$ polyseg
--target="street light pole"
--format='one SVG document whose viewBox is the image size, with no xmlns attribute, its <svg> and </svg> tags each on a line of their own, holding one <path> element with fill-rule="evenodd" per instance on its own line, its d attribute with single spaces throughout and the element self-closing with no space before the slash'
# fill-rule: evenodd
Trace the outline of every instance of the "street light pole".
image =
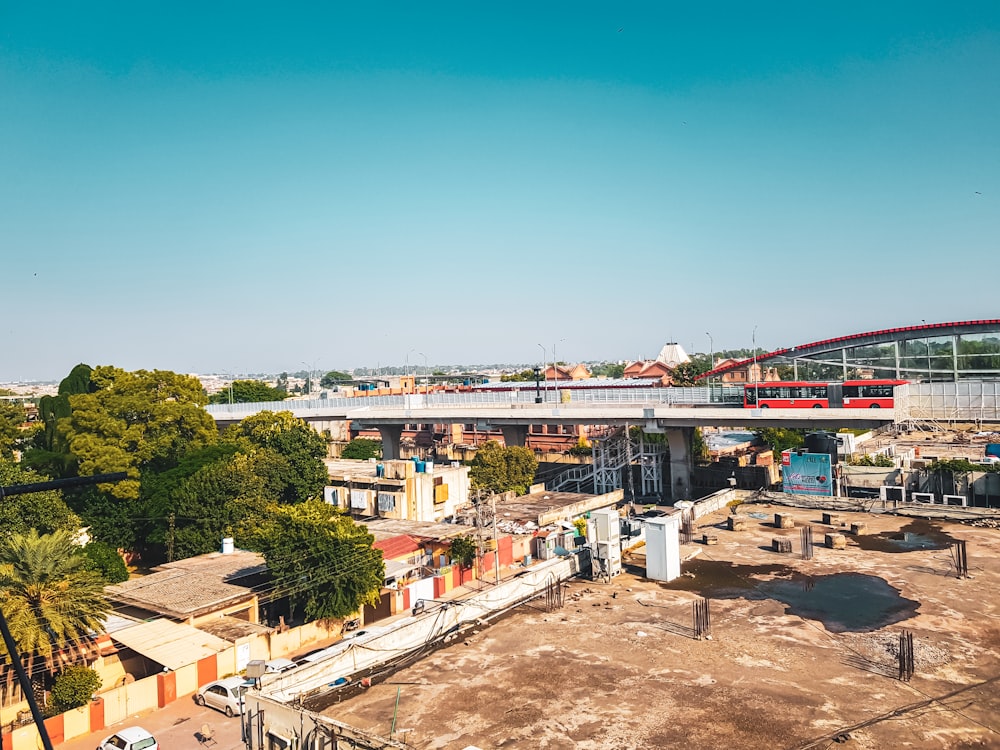
<svg viewBox="0 0 1000 750">
<path fill-rule="evenodd" d="M 556 351 L 556 344 L 553 342 L 552 349 L 553 382 L 555 392 L 555 396 L 554 400 L 558 403 L 559 399 L 559 390 Z M 560 344 L 567 339 L 563 338 L 558 340 Z"/>
<path fill-rule="evenodd" d="M 421 352 L 417 352 L 423 357 L 424 361 L 425 371 L 425 393 L 427 392 L 429 387 L 428 372 L 427 373 L 428 367 L 427 355 Z"/>
<path fill-rule="evenodd" d="M 757 351 L 755 335 L 756 335 L 757 325 L 755 325 L 752 334 L 753 358 L 753 372 L 754 376 L 755 394 L 754 398 L 755 408 L 760 408 L 759 401 L 759 380 L 757 366 Z"/>
<path fill-rule="evenodd" d="M 318 360 L 314 360 L 311 368 L 307 372 L 307 395 L 311 395 L 313 375 L 314 369 L 315 371 L 315 366 Z M 308 363 L 304 361 L 300 362 L 305 366 L 309 367 Z"/>
<path fill-rule="evenodd" d="M 547 389 L 547 379 L 546 348 L 540 344 L 536 344 L 542 349 L 543 359 L 542 363 L 543 371 L 543 379 L 546 384 Z M 547 402 L 547 393 L 545 399 Z"/>
<path fill-rule="evenodd" d="M 712 337 L 710 333 L 706 331 L 706 334 L 710 341 L 710 363 L 709 370 L 714 369 L 714 342 Z"/>
</svg>

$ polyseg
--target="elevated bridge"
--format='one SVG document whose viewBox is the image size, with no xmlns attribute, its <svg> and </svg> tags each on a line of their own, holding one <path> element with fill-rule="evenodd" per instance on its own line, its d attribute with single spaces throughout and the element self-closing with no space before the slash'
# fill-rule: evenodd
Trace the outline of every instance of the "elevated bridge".
<svg viewBox="0 0 1000 750">
<path fill-rule="evenodd" d="M 648 433 L 666 433 L 674 491 L 689 497 L 694 427 L 779 427 L 812 429 L 875 428 L 889 424 L 935 421 L 986 423 L 1000 423 L 1000 381 L 962 381 L 954 383 L 908 384 L 895 389 L 893 409 L 743 409 L 742 389 L 694 388 L 590 389 L 573 393 L 571 402 L 563 403 L 550 391 L 547 401 L 536 403 L 534 391 L 478 392 L 318 399 L 246 404 L 210 405 L 207 410 L 220 425 L 234 423 L 262 411 L 287 411 L 309 422 L 350 421 L 354 427 L 380 431 L 385 459 L 398 459 L 404 424 L 476 424 L 478 430 L 500 429 L 507 445 L 525 445 L 530 425 L 583 425 L 638 426 Z"/>
</svg>

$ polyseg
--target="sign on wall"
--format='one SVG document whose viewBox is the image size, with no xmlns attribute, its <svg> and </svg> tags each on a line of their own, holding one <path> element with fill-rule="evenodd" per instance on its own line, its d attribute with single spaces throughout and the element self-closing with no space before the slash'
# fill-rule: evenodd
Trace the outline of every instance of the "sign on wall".
<svg viewBox="0 0 1000 750">
<path fill-rule="evenodd" d="M 783 451 L 782 456 L 782 469 L 783 489 L 785 493 L 793 494 L 823 496 L 833 496 L 833 480 L 830 455 L 817 453 L 798 453 L 794 451 Z"/>
</svg>

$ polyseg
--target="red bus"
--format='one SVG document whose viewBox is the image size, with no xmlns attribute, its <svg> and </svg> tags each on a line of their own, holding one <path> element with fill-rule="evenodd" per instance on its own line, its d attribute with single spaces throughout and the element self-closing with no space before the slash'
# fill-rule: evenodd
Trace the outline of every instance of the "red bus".
<svg viewBox="0 0 1000 750">
<path fill-rule="evenodd" d="M 893 408 L 893 388 L 908 382 L 900 380 L 853 380 L 840 383 L 796 381 L 765 382 L 744 385 L 744 408 Z"/>
</svg>

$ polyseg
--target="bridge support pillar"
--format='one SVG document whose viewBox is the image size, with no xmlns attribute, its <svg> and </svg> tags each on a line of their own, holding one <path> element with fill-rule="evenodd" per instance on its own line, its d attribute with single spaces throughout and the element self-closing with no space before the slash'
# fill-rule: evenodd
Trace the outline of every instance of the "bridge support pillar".
<svg viewBox="0 0 1000 750">
<path fill-rule="evenodd" d="M 674 501 L 691 497 L 692 477 L 692 464 L 694 427 L 684 427 L 682 428 L 671 428 L 667 430 L 667 438 L 670 454 L 670 496 Z"/>
<path fill-rule="evenodd" d="M 400 458 L 400 445 L 403 425 L 379 425 L 378 429 L 381 434 L 382 442 L 382 458 L 385 460 L 395 460 Z"/>
<path fill-rule="evenodd" d="M 525 447 L 526 445 L 528 433 L 528 425 L 504 425 L 500 427 L 504 441 L 506 447 L 510 447 L 514 446 Z"/>
</svg>

